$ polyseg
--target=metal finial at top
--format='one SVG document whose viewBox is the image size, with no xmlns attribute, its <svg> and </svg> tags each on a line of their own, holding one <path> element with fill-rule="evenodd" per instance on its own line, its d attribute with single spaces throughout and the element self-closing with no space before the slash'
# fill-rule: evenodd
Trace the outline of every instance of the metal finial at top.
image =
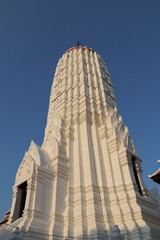
<svg viewBox="0 0 160 240">
<path fill-rule="evenodd" d="M 77 41 L 77 47 L 81 46 L 80 45 L 80 41 Z"/>
</svg>

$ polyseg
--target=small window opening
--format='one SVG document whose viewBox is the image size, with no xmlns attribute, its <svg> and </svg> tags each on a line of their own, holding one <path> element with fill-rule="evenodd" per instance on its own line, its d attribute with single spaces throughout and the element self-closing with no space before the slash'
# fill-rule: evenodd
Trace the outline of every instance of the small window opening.
<svg viewBox="0 0 160 240">
<path fill-rule="evenodd" d="M 136 166 L 135 161 L 136 163 L 136 158 L 134 157 L 132 157 L 132 161 L 133 171 L 136 183 L 137 184 L 139 193 L 142 195 L 142 190 L 140 184 L 139 178 L 137 173 Z"/>
<path fill-rule="evenodd" d="M 19 218 L 23 215 L 23 211 L 25 207 L 26 198 L 27 188 L 27 182 L 22 183 L 20 186 L 18 186 L 20 193 L 20 199 L 21 197 L 20 201 L 19 212 L 19 217 L 17 218 Z"/>
<path fill-rule="evenodd" d="M 13 218 L 12 222 L 16 220 L 21 217 L 22 217 L 24 209 L 25 209 L 25 205 L 27 192 L 27 181 L 23 182 L 25 183 L 20 184 L 17 188 L 17 195 L 15 207 L 14 211 Z"/>
</svg>

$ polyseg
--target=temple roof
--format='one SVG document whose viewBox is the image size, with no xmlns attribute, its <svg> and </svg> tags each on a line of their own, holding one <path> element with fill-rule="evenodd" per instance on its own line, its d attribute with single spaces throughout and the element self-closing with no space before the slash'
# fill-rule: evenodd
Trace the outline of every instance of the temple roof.
<svg viewBox="0 0 160 240">
<path fill-rule="evenodd" d="M 157 170 L 157 171 L 150 175 L 149 176 L 152 180 L 160 184 L 160 169 Z"/>
<path fill-rule="evenodd" d="M 6 212 L 6 216 L 0 221 L 0 227 L 7 222 L 8 222 L 10 215 L 10 210 Z"/>
<path fill-rule="evenodd" d="M 29 153 L 33 158 L 38 166 L 39 166 L 45 169 L 52 171 L 52 168 L 50 158 L 47 152 L 35 143 L 33 142 L 35 141 L 32 141 L 29 149 Z"/>
</svg>

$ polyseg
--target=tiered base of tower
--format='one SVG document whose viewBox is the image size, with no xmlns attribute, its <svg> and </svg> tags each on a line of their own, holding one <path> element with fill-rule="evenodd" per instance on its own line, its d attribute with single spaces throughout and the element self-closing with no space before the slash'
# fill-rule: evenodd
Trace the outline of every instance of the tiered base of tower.
<svg viewBox="0 0 160 240">
<path fill-rule="evenodd" d="M 109 74 L 104 63 L 98 54 L 90 48 L 78 47 L 66 52 L 60 60 L 57 67 L 51 92 L 49 111 L 44 141 L 41 147 L 32 142 L 17 172 L 15 184 L 13 188 L 14 193 L 9 224 L 0 228 L 0 239 L 48 240 L 71 239 L 112 239 L 111 230 L 114 225 L 118 225 L 125 240 L 160 240 L 160 214 L 156 210 L 156 205 L 152 199 L 148 197 L 147 190 L 143 182 L 141 166 L 141 162 L 127 128 L 124 124 L 118 110 Z"/>
</svg>

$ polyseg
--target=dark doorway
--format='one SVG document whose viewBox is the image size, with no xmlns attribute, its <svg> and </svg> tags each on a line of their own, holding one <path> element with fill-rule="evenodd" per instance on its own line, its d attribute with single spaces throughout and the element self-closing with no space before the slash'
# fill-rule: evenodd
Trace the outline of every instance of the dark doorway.
<svg viewBox="0 0 160 240">
<path fill-rule="evenodd" d="M 132 156 L 132 163 L 134 175 L 136 183 L 137 184 L 139 193 L 142 195 L 142 189 L 141 188 L 139 179 L 136 168 L 136 163 L 135 165 L 136 161 L 136 158 Z"/>
<path fill-rule="evenodd" d="M 20 200 L 19 213 L 18 218 L 19 218 L 23 215 L 23 211 L 25 207 L 26 198 L 27 190 L 27 182 L 25 182 L 23 183 L 22 184 L 18 186 L 18 190 L 20 198 Z"/>
<path fill-rule="evenodd" d="M 24 209 L 25 209 L 25 205 L 27 192 L 27 181 L 24 182 L 17 187 L 17 194 L 15 207 L 13 217 L 12 222 L 16 220 L 21 217 L 22 217 Z"/>
</svg>

